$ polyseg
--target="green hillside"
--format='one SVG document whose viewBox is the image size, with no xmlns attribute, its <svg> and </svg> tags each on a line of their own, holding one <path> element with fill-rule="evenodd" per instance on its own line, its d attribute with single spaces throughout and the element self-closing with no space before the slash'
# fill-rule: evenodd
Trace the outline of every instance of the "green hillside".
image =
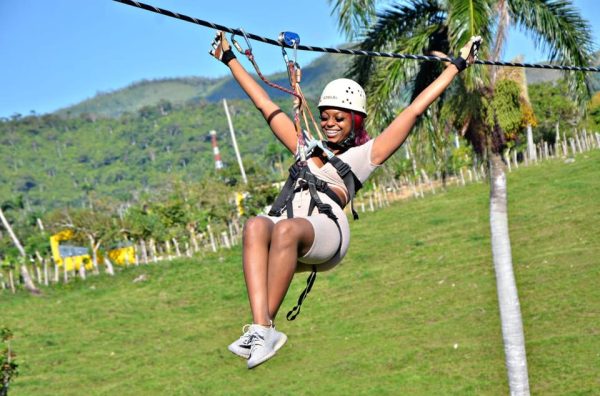
<svg viewBox="0 0 600 396">
<path fill-rule="evenodd" d="M 399 202 L 377 212 L 363 214 L 360 221 L 352 223 L 353 241 L 347 259 L 336 270 L 320 275 L 296 322 L 278 321 L 278 328 L 289 336 L 288 342 L 271 361 L 251 371 L 225 347 L 239 336 L 242 325 L 250 320 L 241 271 L 239 249 L 190 259 L 126 269 L 112 279 L 104 275 L 46 289 L 42 297 L 33 297 L 20 290 L 15 296 L 0 292 L 1 322 L 15 332 L 14 346 L 21 373 L 10 392 L 15 395 L 141 395 L 183 394 L 380 395 L 508 395 L 489 237 L 487 184 L 473 184 L 421 199 Z M 574 163 L 553 160 L 508 174 L 510 227 L 514 265 L 524 323 L 531 391 L 535 395 L 593 395 L 598 391 L 598 352 L 600 348 L 600 288 L 600 236 L 598 204 L 600 200 L 600 150 L 577 156 Z M 293 305 L 307 278 L 297 277 L 282 308 L 282 314 Z M 148 280 L 134 283 L 134 279 L 143 273 Z"/>
<path fill-rule="evenodd" d="M 134 112 L 145 106 L 157 105 L 161 100 L 167 100 L 174 104 L 182 104 L 193 98 L 204 96 L 219 86 L 223 79 L 212 79 L 196 77 L 177 78 L 154 80 L 145 80 L 134 83 L 127 87 L 111 92 L 100 93 L 75 105 L 60 110 L 55 113 L 62 116 L 75 116 L 83 114 L 93 114 L 97 116 L 105 116 L 114 117 L 127 112 Z"/>
<path fill-rule="evenodd" d="M 216 129 L 223 160 L 227 166 L 224 173 L 240 177 L 222 103 L 203 103 L 176 107 L 169 104 L 143 108 L 136 113 L 127 113 L 116 119 L 85 117 L 63 119 L 53 115 L 37 117 L 30 116 L 16 121 L 0 122 L 0 153 L 5 165 L 0 170 L 0 196 L 7 197 L 23 196 L 29 208 L 47 210 L 54 207 L 83 206 L 90 196 L 109 197 L 122 202 L 130 201 L 146 192 L 155 192 L 176 180 L 197 181 L 215 173 L 209 132 Z M 247 173 L 256 182 L 267 180 L 280 173 L 274 169 L 275 153 L 282 151 L 278 146 L 269 151 L 269 144 L 274 144 L 271 133 L 266 127 L 263 119 L 248 100 L 231 100 L 229 106 L 236 132 L 238 144 L 241 148 Z M 290 101 L 281 105 L 292 107 Z"/>
<path fill-rule="evenodd" d="M 190 77 L 186 78 L 169 78 L 153 80 L 144 80 L 132 84 L 124 88 L 109 92 L 101 93 L 72 106 L 57 111 L 56 115 L 72 117 L 82 115 L 93 115 L 97 117 L 115 117 L 128 112 L 136 112 L 145 106 L 156 106 L 162 101 L 167 101 L 174 105 L 184 105 L 191 102 L 196 103 L 203 101 L 216 102 L 224 98 L 229 99 L 244 99 L 248 98 L 231 77 L 226 77 L 215 79 L 200 77 Z M 320 57 L 303 68 L 302 81 L 303 89 L 306 96 L 314 98 L 318 97 L 323 86 L 329 81 L 343 74 L 347 64 L 351 60 L 346 56 L 330 55 Z M 279 73 L 266 77 L 271 81 L 284 87 L 290 87 L 286 73 Z M 273 98 L 288 98 L 288 94 L 267 86 L 266 89 Z M 250 68 L 248 62 L 242 61 Z"/>
</svg>

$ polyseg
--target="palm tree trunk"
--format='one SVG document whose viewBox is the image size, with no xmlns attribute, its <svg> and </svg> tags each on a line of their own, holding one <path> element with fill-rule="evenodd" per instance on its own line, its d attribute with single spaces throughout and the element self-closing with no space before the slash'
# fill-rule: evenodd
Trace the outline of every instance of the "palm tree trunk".
<svg viewBox="0 0 600 396">
<path fill-rule="evenodd" d="M 527 133 L 527 147 L 529 159 L 532 163 L 537 161 L 537 153 L 535 145 L 533 139 L 532 128 L 531 124 L 527 124 L 527 129 L 526 127 Z"/>
<path fill-rule="evenodd" d="M 507 205 L 507 187 L 505 167 L 499 154 L 494 153 L 490 155 L 490 217 L 492 252 L 497 284 L 497 291 L 507 371 L 510 391 L 510 395 L 529 395 L 529 386 L 526 354 L 522 320 L 515 278 L 513 270 L 511 248 L 508 226 Z"/>
</svg>

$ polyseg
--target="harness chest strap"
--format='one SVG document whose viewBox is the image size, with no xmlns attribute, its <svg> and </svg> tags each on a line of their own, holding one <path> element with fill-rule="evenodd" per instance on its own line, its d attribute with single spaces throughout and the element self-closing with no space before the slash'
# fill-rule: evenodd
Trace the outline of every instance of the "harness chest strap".
<svg viewBox="0 0 600 396">
<path fill-rule="evenodd" d="M 350 166 L 337 157 L 333 157 L 328 160 L 336 169 L 337 172 L 340 176 L 344 182 L 348 191 L 349 199 L 354 220 L 358 220 L 358 214 L 354 208 L 354 197 L 357 191 L 362 188 L 362 184 L 355 175 L 352 171 Z"/>
<path fill-rule="evenodd" d="M 328 205 L 323 203 L 318 196 L 317 191 L 325 193 L 327 195 L 342 208 L 345 206 L 335 192 L 322 180 L 313 175 L 307 166 L 301 166 L 295 162 L 289 169 L 289 176 L 269 212 L 270 216 L 280 216 L 285 208 L 289 219 L 293 217 L 293 209 L 291 202 L 296 192 L 304 190 L 308 187 L 311 197 L 311 205 L 309 209 L 310 215 L 315 206 L 319 208 L 319 212 L 327 214 L 333 219 L 327 212 Z M 347 189 L 353 217 L 356 221 L 358 218 L 358 214 L 354 208 L 353 199 L 357 191 L 362 187 L 362 183 L 357 178 L 352 171 L 350 166 L 337 157 L 333 157 L 328 160 L 335 168 L 338 174 L 342 179 Z M 296 182 L 298 179 L 302 180 L 306 183 L 296 188 Z"/>
</svg>

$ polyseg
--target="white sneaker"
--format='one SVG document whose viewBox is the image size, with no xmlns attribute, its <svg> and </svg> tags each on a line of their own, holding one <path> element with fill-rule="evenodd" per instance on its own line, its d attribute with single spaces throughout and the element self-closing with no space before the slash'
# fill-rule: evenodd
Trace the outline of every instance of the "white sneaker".
<svg viewBox="0 0 600 396">
<path fill-rule="evenodd" d="M 287 337 L 284 333 L 276 331 L 274 327 L 266 327 L 254 324 L 249 328 L 251 341 L 250 356 L 247 364 L 249 369 L 251 369 L 259 365 L 274 356 L 277 351 L 284 345 L 287 340 Z"/>
<path fill-rule="evenodd" d="M 243 358 L 247 359 L 250 357 L 251 341 L 251 334 L 250 330 L 251 326 L 250 324 L 245 324 L 242 329 L 243 333 L 239 338 L 239 339 L 235 341 L 228 346 L 228 350 L 237 355 Z"/>
</svg>

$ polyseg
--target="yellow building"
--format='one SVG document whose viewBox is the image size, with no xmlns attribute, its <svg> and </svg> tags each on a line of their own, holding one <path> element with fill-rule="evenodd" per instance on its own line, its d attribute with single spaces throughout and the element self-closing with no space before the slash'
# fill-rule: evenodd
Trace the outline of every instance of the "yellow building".
<svg viewBox="0 0 600 396">
<path fill-rule="evenodd" d="M 50 242 L 52 254 L 55 263 L 60 267 L 64 267 L 67 271 L 78 270 L 84 265 L 86 269 L 92 269 L 93 265 L 91 257 L 88 253 L 88 248 L 63 244 L 62 246 L 59 242 L 68 240 L 73 237 L 73 230 L 64 230 L 50 237 Z"/>
<path fill-rule="evenodd" d="M 88 270 L 93 268 L 92 256 L 88 253 L 90 248 L 65 244 L 59 242 L 70 240 L 74 234 L 72 230 L 64 230 L 52 236 L 50 239 L 51 248 L 54 261 L 59 267 L 63 267 L 68 271 L 79 270 L 83 264 Z M 127 244 L 108 250 L 107 254 L 112 263 L 119 265 L 130 265 L 135 263 L 135 247 L 131 244 Z M 98 263 L 103 263 L 103 256 L 98 253 Z"/>
</svg>

